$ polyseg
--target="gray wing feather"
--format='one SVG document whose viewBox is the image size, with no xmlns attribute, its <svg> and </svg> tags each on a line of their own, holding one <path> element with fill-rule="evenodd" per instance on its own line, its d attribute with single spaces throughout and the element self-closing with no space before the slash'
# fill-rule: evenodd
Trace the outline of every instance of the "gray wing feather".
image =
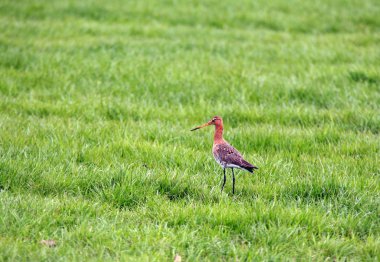
<svg viewBox="0 0 380 262">
<path fill-rule="evenodd" d="M 247 170 L 252 173 L 254 169 L 258 169 L 257 167 L 244 160 L 240 152 L 233 147 L 227 143 L 223 144 L 220 144 L 216 146 L 216 153 L 218 154 L 220 161 L 225 163 L 228 164 L 232 164 L 238 166 Z"/>
<path fill-rule="evenodd" d="M 230 145 L 228 144 L 219 144 L 216 149 L 217 153 L 219 156 L 221 161 L 224 162 L 237 165 L 241 165 L 242 163 L 243 158 L 240 152 Z"/>
</svg>

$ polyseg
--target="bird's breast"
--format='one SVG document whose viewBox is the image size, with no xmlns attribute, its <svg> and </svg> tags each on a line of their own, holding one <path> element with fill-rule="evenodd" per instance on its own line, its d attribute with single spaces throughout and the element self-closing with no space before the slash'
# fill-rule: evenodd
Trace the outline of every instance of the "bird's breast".
<svg viewBox="0 0 380 262">
<path fill-rule="evenodd" d="M 222 161 L 221 157 L 218 152 L 217 147 L 218 146 L 214 144 L 212 152 L 215 160 L 217 163 L 223 167 L 225 167 L 225 163 Z"/>
</svg>

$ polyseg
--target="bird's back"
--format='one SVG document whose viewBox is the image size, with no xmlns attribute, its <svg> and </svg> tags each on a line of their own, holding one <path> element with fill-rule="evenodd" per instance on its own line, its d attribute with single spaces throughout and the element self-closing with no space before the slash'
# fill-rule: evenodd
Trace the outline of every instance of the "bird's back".
<svg viewBox="0 0 380 262">
<path fill-rule="evenodd" d="M 244 160 L 244 159 L 239 151 L 235 149 L 235 148 L 225 141 L 224 141 L 220 143 L 215 143 L 213 147 L 213 154 L 216 161 L 224 168 L 237 168 L 244 169 L 252 173 L 254 169 L 258 168 L 254 166 L 248 162 Z"/>
</svg>

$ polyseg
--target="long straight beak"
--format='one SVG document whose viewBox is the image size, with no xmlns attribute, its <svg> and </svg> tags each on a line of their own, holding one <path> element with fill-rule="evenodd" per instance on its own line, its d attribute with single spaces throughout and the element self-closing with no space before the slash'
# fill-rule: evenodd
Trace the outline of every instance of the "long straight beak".
<svg viewBox="0 0 380 262">
<path fill-rule="evenodd" d="M 208 122 L 200 126 L 194 128 L 189 131 L 194 131 L 201 128 L 211 125 L 211 122 Z"/>
</svg>

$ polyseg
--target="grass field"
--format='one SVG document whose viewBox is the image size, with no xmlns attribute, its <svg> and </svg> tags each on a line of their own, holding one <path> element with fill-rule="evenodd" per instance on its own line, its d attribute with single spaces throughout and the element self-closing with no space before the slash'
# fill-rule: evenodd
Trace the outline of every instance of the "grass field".
<svg viewBox="0 0 380 262">
<path fill-rule="evenodd" d="M 172 261 L 177 253 L 183 261 L 322 260 L 356 260 L 379 261 L 380 254 L 380 2 L 375 0 L 333 1 L 111 1 L 19 1 L 1 0 L 0 5 L 0 261 L 69 261 L 89 260 Z M 220 193 L 222 170 L 214 161 L 211 152 L 213 127 L 190 133 L 191 128 L 203 123 L 215 115 L 223 116 L 225 126 L 225 138 L 244 154 L 246 159 L 260 168 L 255 175 L 240 171 L 237 175 L 236 194 L 232 196 L 230 172 L 224 193 Z M 39 242 L 48 239 L 56 240 L 56 247 L 50 249 Z"/>
</svg>

